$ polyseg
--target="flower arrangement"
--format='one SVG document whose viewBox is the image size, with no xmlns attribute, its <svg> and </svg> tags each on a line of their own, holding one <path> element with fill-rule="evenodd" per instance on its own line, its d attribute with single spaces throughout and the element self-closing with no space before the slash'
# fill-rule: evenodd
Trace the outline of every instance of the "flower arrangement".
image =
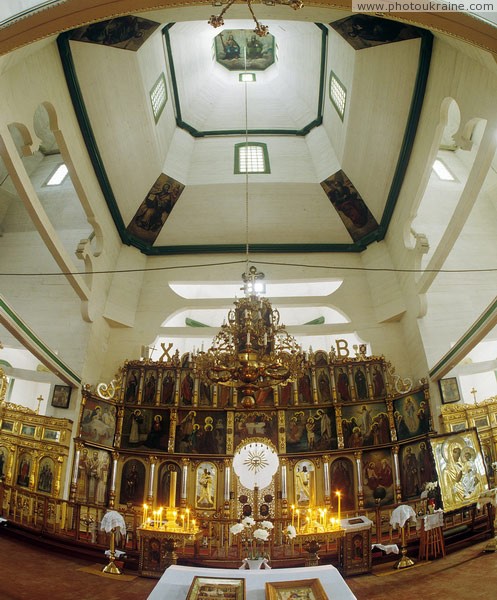
<svg viewBox="0 0 497 600">
<path fill-rule="evenodd" d="M 493 471 L 497 471 L 497 462 L 492 462 L 491 466 L 493 470 Z"/>
<path fill-rule="evenodd" d="M 244 519 L 230 528 L 230 533 L 234 535 L 242 534 L 242 540 L 245 546 L 246 553 L 248 559 L 266 558 L 264 550 L 264 542 L 268 541 L 271 531 L 274 527 L 272 522 L 265 520 L 258 523 L 251 517 L 245 517 Z"/>
<path fill-rule="evenodd" d="M 288 525 L 284 531 L 284 535 L 286 535 L 290 540 L 295 538 L 297 534 L 296 528 L 292 525 Z"/>
<path fill-rule="evenodd" d="M 428 493 L 433 492 L 435 491 L 438 486 L 438 481 L 434 481 L 432 482 L 427 482 L 425 485 L 425 489 Z"/>
</svg>

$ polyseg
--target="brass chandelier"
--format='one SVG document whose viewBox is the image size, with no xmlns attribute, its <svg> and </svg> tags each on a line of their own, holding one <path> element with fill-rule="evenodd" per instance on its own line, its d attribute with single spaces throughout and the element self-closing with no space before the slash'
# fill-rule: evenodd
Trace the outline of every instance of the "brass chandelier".
<svg viewBox="0 0 497 600">
<path fill-rule="evenodd" d="M 234 4 L 235 0 L 229 0 L 219 15 L 212 15 L 207 23 L 216 28 L 224 25 L 224 15 L 230 7 Z M 244 0 L 247 4 L 249 10 L 256 25 L 254 31 L 258 36 L 262 37 L 267 35 L 269 31 L 268 27 L 258 21 L 254 13 L 251 0 Z M 303 6 L 303 0 L 263 0 L 263 3 L 269 6 L 273 6 L 277 4 L 289 6 L 295 10 L 301 9 Z M 225 3 L 219 0 L 215 0 L 212 6 L 221 6 Z"/>
<path fill-rule="evenodd" d="M 243 275 L 245 295 L 242 299 L 236 300 L 220 330 L 207 352 L 200 352 L 195 359 L 200 376 L 205 383 L 221 385 L 238 389 L 241 396 L 241 403 L 244 408 L 251 408 L 255 406 L 258 393 L 273 386 L 283 385 L 296 380 L 303 374 L 305 362 L 301 347 L 280 322 L 279 310 L 273 308 L 268 298 L 261 298 L 255 290 L 255 283 L 264 277 L 263 273 L 258 273 L 256 267 L 252 266 Z"/>
</svg>

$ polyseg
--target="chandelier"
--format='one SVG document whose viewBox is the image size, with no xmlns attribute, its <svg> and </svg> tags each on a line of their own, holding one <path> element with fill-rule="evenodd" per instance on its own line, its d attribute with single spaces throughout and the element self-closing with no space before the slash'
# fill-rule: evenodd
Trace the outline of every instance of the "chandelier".
<svg viewBox="0 0 497 600">
<path fill-rule="evenodd" d="M 201 379 L 206 383 L 236 388 L 241 395 L 241 403 L 244 408 L 251 408 L 255 405 L 258 392 L 274 386 L 283 385 L 296 380 L 303 374 L 305 360 L 300 346 L 280 322 L 279 310 L 274 309 L 267 298 L 261 298 L 256 291 L 256 285 L 265 275 L 256 271 L 256 267 L 252 266 L 243 275 L 245 297 L 235 301 L 234 306 L 229 312 L 226 320 L 207 351 L 198 353 L 195 361 Z"/>
<path fill-rule="evenodd" d="M 216 28 L 224 25 L 224 21 L 223 17 L 229 8 L 234 4 L 235 0 L 229 0 L 219 15 L 212 15 L 207 23 Z M 269 31 L 268 27 L 257 20 L 251 5 L 251 0 L 244 0 L 247 4 L 249 10 L 256 25 L 254 31 L 258 36 L 262 37 L 267 35 Z M 263 3 L 269 6 L 273 6 L 276 4 L 289 6 L 295 10 L 301 9 L 303 6 L 302 0 L 263 0 Z M 213 4 L 213 6 L 221 6 L 224 2 L 217 0 Z"/>
</svg>

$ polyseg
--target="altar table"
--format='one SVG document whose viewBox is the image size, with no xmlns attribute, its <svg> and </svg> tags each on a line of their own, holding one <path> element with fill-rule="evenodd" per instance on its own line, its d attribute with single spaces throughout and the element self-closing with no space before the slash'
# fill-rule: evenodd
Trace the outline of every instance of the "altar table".
<svg viewBox="0 0 497 600">
<path fill-rule="evenodd" d="M 333 600 L 358 600 L 347 585 L 337 569 L 331 565 L 264 570 L 249 570 L 202 568 L 173 565 L 166 570 L 149 596 L 147 600 L 185 600 L 194 576 L 230 578 L 245 578 L 246 600 L 265 600 L 265 582 L 286 581 L 318 578 L 329 598 Z"/>
</svg>

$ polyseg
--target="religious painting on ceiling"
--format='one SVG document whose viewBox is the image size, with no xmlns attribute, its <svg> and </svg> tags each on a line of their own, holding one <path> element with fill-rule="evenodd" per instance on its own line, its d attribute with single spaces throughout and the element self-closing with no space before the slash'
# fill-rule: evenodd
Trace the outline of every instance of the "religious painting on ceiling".
<svg viewBox="0 0 497 600">
<path fill-rule="evenodd" d="M 143 408 L 126 408 L 124 414 L 123 426 L 121 440 L 121 448 L 152 449 L 167 451 L 168 447 L 170 415 L 168 410 L 151 409 Z"/>
<path fill-rule="evenodd" d="M 331 23 L 330 26 L 342 36 L 355 50 L 359 50 L 371 47 L 420 37 L 419 33 L 414 27 L 398 22 L 367 15 L 354 15 Z"/>
<path fill-rule="evenodd" d="M 225 30 L 215 37 L 215 45 L 216 61 L 221 65 L 230 70 L 265 70 L 275 62 L 275 40 L 273 35 L 269 34 L 263 38 L 256 35 L 253 30 L 247 29 L 240 29 L 236 30 Z"/>
<path fill-rule="evenodd" d="M 435 481 L 437 477 L 429 445 L 426 440 L 420 442 L 409 444 L 402 447 L 399 454 L 399 462 L 403 501 L 419 497 L 421 493 L 425 488 L 425 484 L 429 482 Z"/>
<path fill-rule="evenodd" d="M 349 405 L 342 407 L 342 430 L 345 448 L 352 448 L 364 446 L 380 445 L 390 443 L 390 428 L 388 415 L 386 411 L 385 404 L 383 403 Z"/>
<path fill-rule="evenodd" d="M 248 438 L 268 438 L 277 447 L 278 441 L 277 426 L 278 422 L 277 417 L 277 411 L 247 411 L 235 413 L 234 422 L 234 448 Z"/>
<path fill-rule="evenodd" d="M 340 170 L 321 182 L 322 187 L 341 218 L 354 242 L 359 240 L 371 232 L 378 228 L 378 223 L 372 214 L 361 196 L 351 181 L 346 175 L 343 170 Z"/>
<path fill-rule="evenodd" d="M 114 438 L 116 422 L 116 406 L 109 403 L 101 399 L 90 398 L 86 398 L 81 418 L 80 437 L 86 441 L 107 446 L 112 446 Z"/>
<path fill-rule="evenodd" d="M 399 441 L 428 433 L 430 430 L 430 422 L 431 418 L 429 404 L 426 399 L 423 391 L 418 392 L 398 399 L 393 402 L 395 427 L 397 434 L 397 438 Z"/>
<path fill-rule="evenodd" d="M 104 45 L 126 50 L 137 51 L 157 28 L 159 27 L 159 23 L 140 17 L 129 15 L 95 23 L 75 29 L 71 32 L 70 39 L 77 41 L 85 42 Z"/>
<path fill-rule="evenodd" d="M 333 409 L 329 408 L 324 409 L 320 408 L 314 409 L 287 410 L 285 414 L 286 426 L 286 452 L 291 453 L 319 451 L 337 448 L 337 438 L 335 420 Z"/>
<path fill-rule="evenodd" d="M 226 451 L 226 413 L 223 411 L 207 411 L 193 410 L 187 411 L 183 410 L 178 412 L 175 440 L 175 452 L 186 454 L 190 453 L 197 454 L 224 454 Z"/>
<path fill-rule="evenodd" d="M 366 508 L 373 508 L 377 505 L 376 500 L 382 505 L 392 504 L 394 501 L 394 481 L 390 449 L 379 449 L 377 450 L 366 451 L 362 454 L 364 506 Z"/>
<path fill-rule="evenodd" d="M 155 241 L 178 199 L 183 191 L 185 186 L 181 183 L 165 174 L 161 173 L 139 207 L 133 218 L 127 227 L 127 232 L 139 240 L 152 245 Z"/>
<path fill-rule="evenodd" d="M 475 429 L 464 432 L 435 437 L 429 440 L 433 452 L 444 512 L 452 511 L 472 503 L 476 503 L 480 494 L 488 488 L 486 471 L 477 433 Z"/>
</svg>

